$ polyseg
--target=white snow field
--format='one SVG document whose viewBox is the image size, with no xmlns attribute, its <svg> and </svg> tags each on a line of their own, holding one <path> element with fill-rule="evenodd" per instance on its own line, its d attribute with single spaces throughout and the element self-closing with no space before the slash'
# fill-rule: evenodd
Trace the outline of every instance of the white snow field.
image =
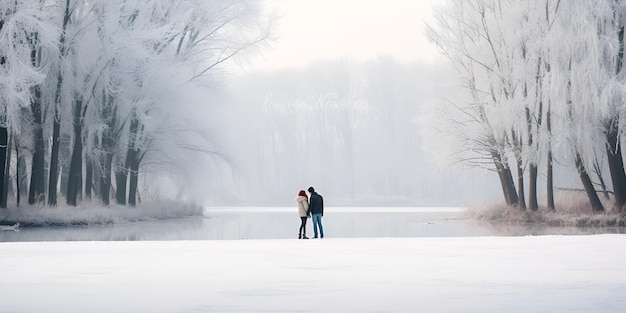
<svg viewBox="0 0 626 313">
<path fill-rule="evenodd" d="M 312 240 L 281 239 L 233 240 L 82 242 L 38 242 L 0 243 L 0 312 L 314 312 L 569 312 L 626 312 L 626 235 L 591 235 L 586 236 L 465 237 L 407 238 L 332 238 Z"/>
</svg>

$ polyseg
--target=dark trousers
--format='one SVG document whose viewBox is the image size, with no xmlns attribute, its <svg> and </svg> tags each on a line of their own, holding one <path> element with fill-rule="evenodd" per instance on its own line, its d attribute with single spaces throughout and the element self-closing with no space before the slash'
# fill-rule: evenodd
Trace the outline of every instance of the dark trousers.
<svg viewBox="0 0 626 313">
<path fill-rule="evenodd" d="M 301 225 L 299 230 L 299 234 L 305 235 L 306 233 L 306 227 L 307 217 L 301 217 Z"/>
</svg>

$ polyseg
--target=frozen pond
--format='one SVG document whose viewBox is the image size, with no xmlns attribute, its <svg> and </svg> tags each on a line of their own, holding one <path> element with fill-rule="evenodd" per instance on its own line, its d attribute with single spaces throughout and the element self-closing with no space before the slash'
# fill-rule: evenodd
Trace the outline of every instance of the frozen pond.
<svg viewBox="0 0 626 313">
<path fill-rule="evenodd" d="M 1 243 L 0 264 L 0 312 L 77 313 L 118 313 L 136 312 L 167 313 L 221 313 L 266 312 L 349 313 L 478 312 L 485 313 L 572 312 L 623 313 L 626 306 L 626 264 L 625 235 L 596 235 L 591 236 L 447 237 L 393 238 L 331 238 L 320 240 L 275 239 L 241 240 L 20 242 Z"/>
<path fill-rule="evenodd" d="M 463 219 L 463 210 L 455 208 L 327 208 L 324 219 L 326 240 L 297 240 L 298 218 L 293 208 L 209 208 L 204 217 L 83 227 L 24 227 L 17 231 L 0 231 L 1 241 L 22 241 L 1 243 L 0 264 L 0 312 L 62 312 L 66 313 L 103 312 L 301 312 L 320 313 L 343 312 L 375 313 L 386 312 L 596 312 L 611 313 L 624 312 L 626 285 L 625 249 L 626 235 L 568 236 L 527 236 L 505 237 L 499 235 L 547 234 L 554 231 L 566 233 L 623 232 L 623 229 L 590 229 L 505 227 L 501 229 L 475 224 Z M 219 239 L 256 239 L 252 240 L 223 240 Z"/>
<path fill-rule="evenodd" d="M 206 209 L 203 217 L 139 222 L 107 225 L 59 227 L 21 227 L 19 232 L 7 231 L 0 232 L 0 242 L 20 241 L 92 241 L 161 240 L 225 240 L 248 239 L 280 239 L 297 238 L 300 221 L 295 208 L 287 207 L 212 207 Z M 478 228 L 469 226 L 461 218 L 463 208 L 334 208 L 326 208 L 323 220 L 326 237 L 343 238 L 370 237 L 416 237 L 467 236 L 487 234 Z M 307 224 L 307 234 L 312 238 L 313 230 L 310 218 Z"/>
<path fill-rule="evenodd" d="M 300 222 L 294 207 L 248 207 L 214 207 L 205 209 L 204 216 L 191 218 L 91 226 L 51 227 L 22 227 L 18 232 L 8 231 L 0 231 L 0 242 L 29 241 L 102 241 L 169 240 L 226 240 L 249 239 L 283 239 L 296 238 Z M 428 237 L 461 237 L 503 235 L 584 234 L 609 233 L 626 233 L 625 228 L 606 228 L 594 229 L 528 227 L 521 226 L 496 228 L 486 225 L 477 225 L 463 218 L 463 208 L 435 207 L 431 208 L 363 207 L 328 207 L 323 220 L 326 238 Z M 307 236 L 312 237 L 313 233 L 312 224 L 309 218 L 307 225 Z"/>
</svg>

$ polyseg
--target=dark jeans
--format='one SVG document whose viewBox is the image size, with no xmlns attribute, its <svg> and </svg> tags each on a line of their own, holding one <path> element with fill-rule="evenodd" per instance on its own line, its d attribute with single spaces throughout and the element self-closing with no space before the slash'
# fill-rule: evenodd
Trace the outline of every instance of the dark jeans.
<svg viewBox="0 0 626 313">
<path fill-rule="evenodd" d="M 305 235 L 306 233 L 306 229 L 307 217 L 301 217 L 301 225 L 299 230 L 299 234 Z"/>
</svg>

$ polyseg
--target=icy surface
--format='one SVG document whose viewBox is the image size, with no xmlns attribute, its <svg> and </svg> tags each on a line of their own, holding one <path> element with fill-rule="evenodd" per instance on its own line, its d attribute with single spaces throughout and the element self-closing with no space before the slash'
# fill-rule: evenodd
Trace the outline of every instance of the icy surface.
<svg viewBox="0 0 626 313">
<path fill-rule="evenodd" d="M 587 236 L 389 238 L 355 238 L 312 240 L 283 239 L 184 241 L 52 242 L 0 243 L 0 312 L 322 312 L 613 312 L 624 312 L 626 308 L 626 249 L 626 235 L 593 235 Z"/>
<path fill-rule="evenodd" d="M 179 218 L 131 219 L 133 212 L 127 213 L 123 210 L 94 209 L 83 212 L 84 219 L 90 221 L 89 225 L 21 227 L 20 232 L 0 232 L 0 242 L 13 241 L 66 241 L 153 240 L 273 239 L 289 239 L 296 238 L 300 224 L 297 208 L 286 207 L 213 207 L 205 210 L 204 215 Z M 335 238 L 358 237 L 414 237 L 465 236 L 488 235 L 492 233 L 467 224 L 462 218 L 463 208 L 403 208 L 385 207 L 381 208 L 327 207 L 324 217 L 324 226 L 327 234 Z M 307 234 L 311 235 L 314 231 L 310 220 L 307 224 Z M 114 211 L 102 222 L 101 212 Z M 113 223 L 105 222 L 111 220 L 118 221 Z"/>
<path fill-rule="evenodd" d="M 149 216 L 140 216 L 134 217 L 121 210 L 114 209 L 105 220 L 114 222 L 104 222 L 100 219 L 103 215 L 104 209 L 84 210 L 83 216 L 90 224 L 69 226 L 30 226 L 28 221 L 19 227 L 19 231 L 0 231 L 0 242 L 31 241 L 117 241 L 196 240 L 271 239 L 296 239 L 300 223 L 296 208 L 278 207 L 232 208 L 212 208 L 205 209 L 204 215 L 181 218 L 165 218 L 156 210 Z M 582 235 L 615 233 L 626 234 L 626 227 L 553 227 L 541 224 L 505 225 L 473 221 L 464 215 L 464 208 L 425 207 L 421 208 L 367 207 L 330 207 L 326 209 L 323 221 L 326 235 L 330 238 L 431 237 L 444 237 L 546 235 Z M 313 235 L 313 227 L 310 220 L 307 224 L 307 235 Z"/>
</svg>

